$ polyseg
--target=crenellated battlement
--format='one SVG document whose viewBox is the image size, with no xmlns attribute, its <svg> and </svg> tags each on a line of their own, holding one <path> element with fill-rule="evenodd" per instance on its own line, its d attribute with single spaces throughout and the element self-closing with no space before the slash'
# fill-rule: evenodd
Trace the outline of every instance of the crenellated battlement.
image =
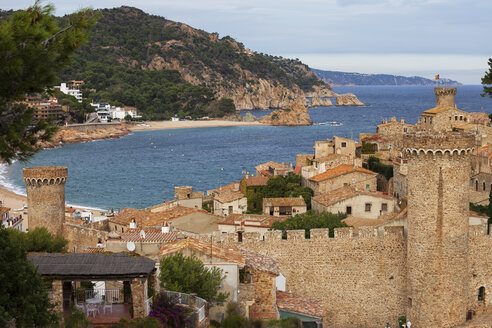
<svg viewBox="0 0 492 328">
<path fill-rule="evenodd" d="M 282 231 L 277 230 L 264 232 L 263 237 L 257 232 L 243 232 L 241 236 L 241 242 L 239 242 L 238 233 L 214 234 L 213 238 L 214 242 L 227 244 L 232 243 L 242 244 L 246 245 L 252 243 L 288 243 L 294 241 L 306 241 L 308 242 L 325 240 L 329 242 L 346 242 L 347 239 L 383 239 L 389 237 L 394 237 L 403 238 L 404 234 L 403 227 L 384 227 L 384 229 L 379 229 L 375 227 L 360 227 L 358 233 L 354 233 L 352 227 L 338 228 L 334 228 L 334 237 L 329 237 L 329 228 L 310 229 L 310 238 L 305 238 L 305 230 L 286 230 L 286 239 L 282 239 Z M 210 235 L 202 235 L 204 240 L 210 240 Z"/>
<path fill-rule="evenodd" d="M 23 178 L 25 183 L 29 185 L 39 185 L 43 184 L 45 185 L 62 184 L 66 182 L 68 175 L 68 171 L 67 167 L 49 166 L 44 167 L 29 167 L 23 169 Z"/>
<path fill-rule="evenodd" d="M 474 150 L 475 138 L 472 134 L 454 132 L 442 133 L 434 133 L 425 131 L 413 132 L 405 135 L 403 141 L 403 151 L 408 157 L 423 156 L 449 156 L 468 156 L 472 154 Z"/>
</svg>

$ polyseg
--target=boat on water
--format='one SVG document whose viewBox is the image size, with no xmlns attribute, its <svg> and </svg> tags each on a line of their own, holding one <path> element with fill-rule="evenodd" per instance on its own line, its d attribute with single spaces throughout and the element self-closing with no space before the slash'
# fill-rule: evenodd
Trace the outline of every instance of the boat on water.
<svg viewBox="0 0 492 328">
<path fill-rule="evenodd" d="M 315 125 L 321 125 L 338 126 L 343 126 L 343 123 L 335 121 L 330 121 L 332 122 L 323 122 L 315 123 Z"/>
</svg>

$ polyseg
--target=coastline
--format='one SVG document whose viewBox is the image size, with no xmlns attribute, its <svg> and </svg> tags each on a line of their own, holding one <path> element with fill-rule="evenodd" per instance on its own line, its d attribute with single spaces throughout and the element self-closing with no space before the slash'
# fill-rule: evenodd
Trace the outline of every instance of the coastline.
<svg viewBox="0 0 492 328">
<path fill-rule="evenodd" d="M 178 129 L 191 128 L 223 127 L 244 126 L 259 126 L 266 125 L 259 122 L 244 122 L 236 121 L 218 120 L 190 121 L 152 121 L 144 122 L 142 123 L 150 126 L 137 125 L 133 126 L 128 126 L 128 129 L 132 131 L 153 130 Z"/>
</svg>

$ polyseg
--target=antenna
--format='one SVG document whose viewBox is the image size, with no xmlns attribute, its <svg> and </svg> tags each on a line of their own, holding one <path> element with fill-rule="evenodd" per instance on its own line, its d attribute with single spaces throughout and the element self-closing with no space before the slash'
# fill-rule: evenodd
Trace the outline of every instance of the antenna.
<svg viewBox="0 0 492 328">
<path fill-rule="evenodd" d="M 126 246 L 128 251 L 132 252 L 135 251 L 136 247 L 134 242 L 130 241 L 128 241 Z"/>
</svg>

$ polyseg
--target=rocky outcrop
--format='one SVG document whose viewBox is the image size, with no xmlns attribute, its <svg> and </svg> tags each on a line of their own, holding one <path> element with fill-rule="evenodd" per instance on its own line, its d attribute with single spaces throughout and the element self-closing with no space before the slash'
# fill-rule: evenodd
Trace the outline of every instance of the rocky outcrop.
<svg viewBox="0 0 492 328">
<path fill-rule="evenodd" d="M 330 99 L 329 98 L 325 98 L 323 99 L 319 97 L 313 97 L 312 99 L 311 97 L 311 102 L 309 103 L 309 107 L 327 106 L 331 106 L 333 105 Z"/>
<path fill-rule="evenodd" d="M 247 112 L 243 117 L 243 122 L 253 122 L 257 121 L 257 119 L 254 115 L 249 112 Z"/>
<path fill-rule="evenodd" d="M 308 109 L 303 105 L 298 103 L 294 103 L 284 108 L 279 110 L 273 111 L 270 115 L 262 117 L 258 120 L 262 123 L 275 126 L 300 126 L 313 125 L 309 115 Z"/>
<path fill-rule="evenodd" d="M 336 98 L 336 106 L 364 106 L 364 105 L 354 94 L 350 93 L 346 93 L 346 94 L 337 95 Z"/>
<path fill-rule="evenodd" d="M 125 135 L 129 134 L 131 131 L 124 126 L 120 126 L 100 128 L 87 131 L 84 131 L 63 127 L 58 131 L 50 142 L 40 143 L 38 146 L 41 148 L 51 148 L 58 147 L 63 144 L 68 143 L 78 143 L 91 141 L 103 139 L 107 139 L 118 138 Z"/>
</svg>

